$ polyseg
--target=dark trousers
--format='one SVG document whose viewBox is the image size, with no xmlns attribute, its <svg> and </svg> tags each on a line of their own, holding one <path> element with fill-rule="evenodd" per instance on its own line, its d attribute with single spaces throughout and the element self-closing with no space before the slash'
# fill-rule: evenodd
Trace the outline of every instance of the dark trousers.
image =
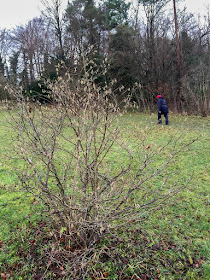
<svg viewBox="0 0 210 280">
<path fill-rule="evenodd" d="M 168 113 L 159 113 L 158 111 L 158 123 L 161 124 L 162 123 L 161 116 L 163 114 L 165 118 L 165 122 L 167 126 L 169 122 L 168 119 Z"/>
</svg>

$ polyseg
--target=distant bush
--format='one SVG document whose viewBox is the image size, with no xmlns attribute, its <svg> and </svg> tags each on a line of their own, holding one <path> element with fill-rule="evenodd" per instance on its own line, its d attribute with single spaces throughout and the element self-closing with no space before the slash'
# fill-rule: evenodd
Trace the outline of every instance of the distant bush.
<svg viewBox="0 0 210 280">
<path fill-rule="evenodd" d="M 3 100 L 10 99 L 10 96 L 8 91 L 5 87 L 7 82 L 5 77 L 1 75 L 0 76 L 0 100 Z"/>
<path fill-rule="evenodd" d="M 24 95 L 28 96 L 33 101 L 38 101 L 41 103 L 48 103 L 51 101 L 50 94 L 50 90 L 47 85 L 46 81 L 43 78 L 42 80 L 38 80 L 31 82 L 28 86 L 24 91 Z"/>
</svg>

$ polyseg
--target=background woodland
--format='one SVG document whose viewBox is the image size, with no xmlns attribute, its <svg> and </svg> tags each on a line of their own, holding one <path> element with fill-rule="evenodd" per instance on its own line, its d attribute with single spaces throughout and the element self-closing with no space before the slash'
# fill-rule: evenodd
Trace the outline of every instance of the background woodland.
<svg viewBox="0 0 210 280">
<path fill-rule="evenodd" d="M 24 25 L 18 26 L 10 30 L 0 29 L 0 100 L 11 98 L 4 86 L 8 84 L 17 87 L 21 86 L 26 93 L 35 97 L 39 94 L 45 95 L 47 91 L 45 81 L 49 79 L 52 81 L 65 74 L 67 70 L 73 73 L 76 79 L 82 77 L 82 68 L 84 53 L 94 62 L 94 67 L 98 67 L 98 73 L 97 80 L 100 85 L 114 80 L 113 90 L 118 94 L 118 89 L 123 86 L 141 111 L 154 111 L 156 107 L 156 94 L 163 94 L 167 101 L 171 111 L 207 116 L 209 111 L 210 89 L 210 12 L 207 8 L 205 17 L 187 13 L 185 9 L 180 11 L 178 1 L 156 0 L 135 0 L 130 2 L 123 0 L 96 1 L 92 0 L 74 0 L 69 2 L 64 12 L 61 12 L 61 0 L 42 0 L 46 8 L 39 18 L 34 18 Z M 173 10 L 167 8 L 169 2 L 173 2 Z M 106 74 L 101 75 L 103 68 L 106 63 Z"/>
</svg>

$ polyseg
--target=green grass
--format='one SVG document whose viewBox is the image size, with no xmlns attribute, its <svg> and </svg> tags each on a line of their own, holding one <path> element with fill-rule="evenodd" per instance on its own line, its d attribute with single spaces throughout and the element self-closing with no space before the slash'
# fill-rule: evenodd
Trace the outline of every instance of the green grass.
<svg viewBox="0 0 210 280">
<path fill-rule="evenodd" d="M 177 175 L 176 180 L 182 184 L 192 173 L 193 177 L 188 187 L 168 201 L 168 205 L 151 214 L 129 230 L 123 230 L 119 233 L 124 239 L 126 243 L 118 243 L 107 239 L 103 245 L 110 249 L 112 245 L 116 248 L 114 260 L 107 259 L 101 254 L 98 262 L 94 262 L 90 267 L 89 279 L 96 279 L 94 275 L 105 275 L 107 279 L 199 279 L 206 280 L 210 278 L 209 264 L 208 260 L 209 252 L 209 196 L 210 168 L 210 117 L 206 118 L 189 116 L 170 115 L 170 126 L 156 125 L 157 118 L 155 114 L 150 115 L 133 113 L 121 116 L 119 124 L 123 132 L 123 136 L 132 149 L 136 149 L 134 143 L 139 142 L 140 147 L 142 137 L 146 136 L 145 145 L 150 146 L 149 152 L 155 152 L 160 147 L 166 144 L 170 137 L 175 138 L 181 136 L 180 145 L 198 138 L 196 142 L 189 146 L 179 157 L 173 168 L 181 170 Z M 12 132 L 7 123 L 8 112 L 1 109 L 0 114 L 0 168 L 0 272 L 5 274 L 8 270 L 12 276 L 11 266 L 17 267 L 19 263 L 23 261 L 17 251 L 21 248 L 27 251 L 29 244 L 27 240 L 31 233 L 33 239 L 32 227 L 40 218 L 33 199 L 24 193 L 18 192 L 18 181 L 13 171 L 13 166 L 9 165 L 4 155 L 12 155 L 12 144 L 11 140 Z M 30 272 L 32 268 L 30 261 L 24 260 L 24 264 L 15 279 L 31 279 Z M 170 154 L 170 150 L 166 149 L 163 154 L 163 158 Z M 124 278 L 119 278 L 120 272 L 123 271 Z"/>
</svg>

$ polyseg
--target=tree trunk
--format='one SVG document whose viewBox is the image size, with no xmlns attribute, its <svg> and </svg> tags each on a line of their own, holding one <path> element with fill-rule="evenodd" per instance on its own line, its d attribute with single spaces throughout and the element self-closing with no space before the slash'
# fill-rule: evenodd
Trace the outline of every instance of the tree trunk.
<svg viewBox="0 0 210 280">
<path fill-rule="evenodd" d="M 177 66 L 177 78 L 176 101 L 176 108 L 178 112 L 181 112 L 181 72 L 180 55 L 179 39 L 178 32 L 177 14 L 176 11 L 176 2 L 177 1 L 173 0 L 174 14 L 175 29 L 176 41 L 176 48 Z"/>
</svg>

